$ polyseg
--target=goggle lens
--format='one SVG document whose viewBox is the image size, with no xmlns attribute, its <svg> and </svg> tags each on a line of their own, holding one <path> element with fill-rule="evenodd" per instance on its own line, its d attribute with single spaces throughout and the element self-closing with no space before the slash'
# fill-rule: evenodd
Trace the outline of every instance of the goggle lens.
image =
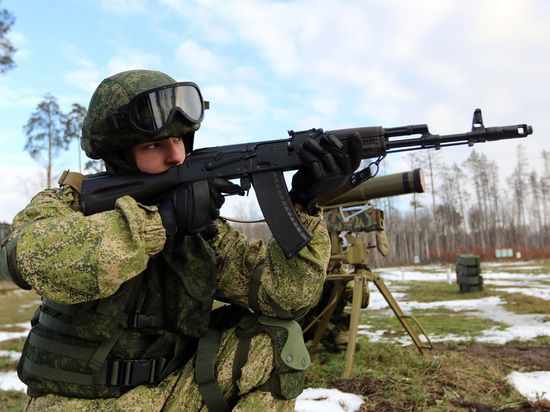
<svg viewBox="0 0 550 412">
<path fill-rule="evenodd" d="M 131 125 L 139 131 L 148 132 L 157 132 L 164 128 L 170 121 L 177 110 L 187 119 L 193 123 L 201 123 L 204 113 L 204 103 L 198 87 L 193 83 L 186 82 L 163 86 L 144 92 L 134 97 L 128 106 L 128 112 Z"/>
</svg>

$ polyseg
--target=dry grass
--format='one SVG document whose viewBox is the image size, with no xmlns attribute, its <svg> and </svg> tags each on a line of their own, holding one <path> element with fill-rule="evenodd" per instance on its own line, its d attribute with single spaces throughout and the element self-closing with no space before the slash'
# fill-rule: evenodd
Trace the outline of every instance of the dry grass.
<svg viewBox="0 0 550 412">
<path fill-rule="evenodd" d="M 40 302 L 39 296 L 33 291 L 27 291 L 19 289 L 12 284 L 4 281 L 0 281 L 0 328 L 4 325 L 13 325 L 29 321 Z M 6 330 L 4 327 L 2 330 Z"/>
</svg>

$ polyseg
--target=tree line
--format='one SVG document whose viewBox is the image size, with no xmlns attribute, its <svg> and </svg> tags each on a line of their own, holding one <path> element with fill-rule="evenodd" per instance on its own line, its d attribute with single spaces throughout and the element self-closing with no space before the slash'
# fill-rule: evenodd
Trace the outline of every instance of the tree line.
<svg viewBox="0 0 550 412">
<path fill-rule="evenodd" d="M 390 255 L 384 261 L 388 264 L 407 264 L 415 262 L 415 256 L 421 263 L 436 262 L 454 262 L 457 253 L 473 253 L 486 259 L 505 258 L 541 258 L 550 256 L 550 152 L 542 150 L 542 170 L 530 169 L 524 146 L 520 144 L 517 148 L 515 167 L 504 183 L 500 182 L 497 163 L 474 149 L 464 164 L 445 164 L 439 160 L 437 150 L 408 154 L 411 168 L 422 167 L 426 178 L 427 193 L 411 195 L 410 208 L 399 209 L 394 205 L 398 202 L 391 198 L 380 199 L 373 203 L 385 212 L 387 232 L 391 247 Z"/>
<path fill-rule="evenodd" d="M 467 160 L 462 164 L 446 164 L 440 160 L 438 151 L 413 152 L 407 155 L 411 170 L 420 167 L 424 171 L 426 183 L 426 193 L 408 195 L 410 202 L 403 207 L 398 199 L 390 197 L 371 201 L 373 206 L 384 211 L 386 232 L 390 245 L 390 254 L 386 257 L 380 256 L 375 249 L 370 249 L 369 258 L 372 266 L 407 265 L 416 263 L 455 263 L 457 254 L 473 254 L 481 256 L 484 260 L 550 257 L 550 152 L 543 150 L 541 154 L 543 168 L 539 169 L 530 169 L 524 146 L 520 144 L 517 148 L 515 166 L 511 174 L 502 182 L 499 177 L 498 167 L 495 161 L 473 149 Z M 232 223 L 249 237 L 269 238 L 269 230 L 265 224 Z M 237 218 L 253 220 L 260 218 L 259 211 L 244 205 L 235 207 L 233 211 Z M 365 237 L 367 244 L 375 245 L 374 233 L 359 234 Z"/>
<path fill-rule="evenodd" d="M 481 256 L 483 260 L 530 258 L 550 258 L 550 152 L 545 150 L 541 152 L 542 169 L 530 169 L 524 146 L 520 144 L 516 150 L 516 162 L 510 175 L 502 183 L 496 161 L 473 149 L 464 164 L 450 164 L 442 162 L 437 151 L 412 152 L 406 155 L 411 170 L 421 167 L 425 176 L 426 192 L 407 195 L 411 200 L 404 208 L 397 197 L 388 197 L 371 201 L 372 206 L 383 211 L 385 218 L 385 229 L 390 245 L 390 253 L 386 258 L 379 255 L 375 249 L 368 249 L 371 266 L 407 265 L 417 263 L 455 263 L 457 254 L 473 254 Z M 249 237 L 269 238 L 269 230 L 265 224 L 232 223 Z M 261 217 L 259 211 L 245 205 L 234 207 L 233 212 L 237 218 L 253 220 Z M 375 245 L 374 233 L 359 234 L 366 238 L 366 244 Z"/>
</svg>

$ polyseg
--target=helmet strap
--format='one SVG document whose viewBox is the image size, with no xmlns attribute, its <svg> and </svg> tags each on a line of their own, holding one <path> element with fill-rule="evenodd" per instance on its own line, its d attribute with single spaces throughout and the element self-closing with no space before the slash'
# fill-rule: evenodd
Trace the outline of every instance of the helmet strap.
<svg viewBox="0 0 550 412">
<path fill-rule="evenodd" d="M 121 157 L 127 165 L 138 170 L 139 170 L 136 162 L 133 153 L 132 147 L 127 147 L 121 150 Z"/>
</svg>

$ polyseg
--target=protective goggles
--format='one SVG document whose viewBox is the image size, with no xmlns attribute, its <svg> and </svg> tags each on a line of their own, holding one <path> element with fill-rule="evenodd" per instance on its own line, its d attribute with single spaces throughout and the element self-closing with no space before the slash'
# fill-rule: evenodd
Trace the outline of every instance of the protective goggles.
<svg viewBox="0 0 550 412">
<path fill-rule="evenodd" d="M 200 123 L 204 116 L 204 109 L 208 107 L 208 102 L 204 102 L 198 86 L 191 82 L 179 82 L 152 88 L 138 94 L 126 105 L 121 106 L 117 112 L 103 120 L 99 119 L 94 122 L 91 133 L 115 131 L 124 128 L 130 128 L 144 134 L 153 135 L 162 131 L 170 124 L 176 112 L 180 113 L 190 122 L 194 124 Z"/>
</svg>

